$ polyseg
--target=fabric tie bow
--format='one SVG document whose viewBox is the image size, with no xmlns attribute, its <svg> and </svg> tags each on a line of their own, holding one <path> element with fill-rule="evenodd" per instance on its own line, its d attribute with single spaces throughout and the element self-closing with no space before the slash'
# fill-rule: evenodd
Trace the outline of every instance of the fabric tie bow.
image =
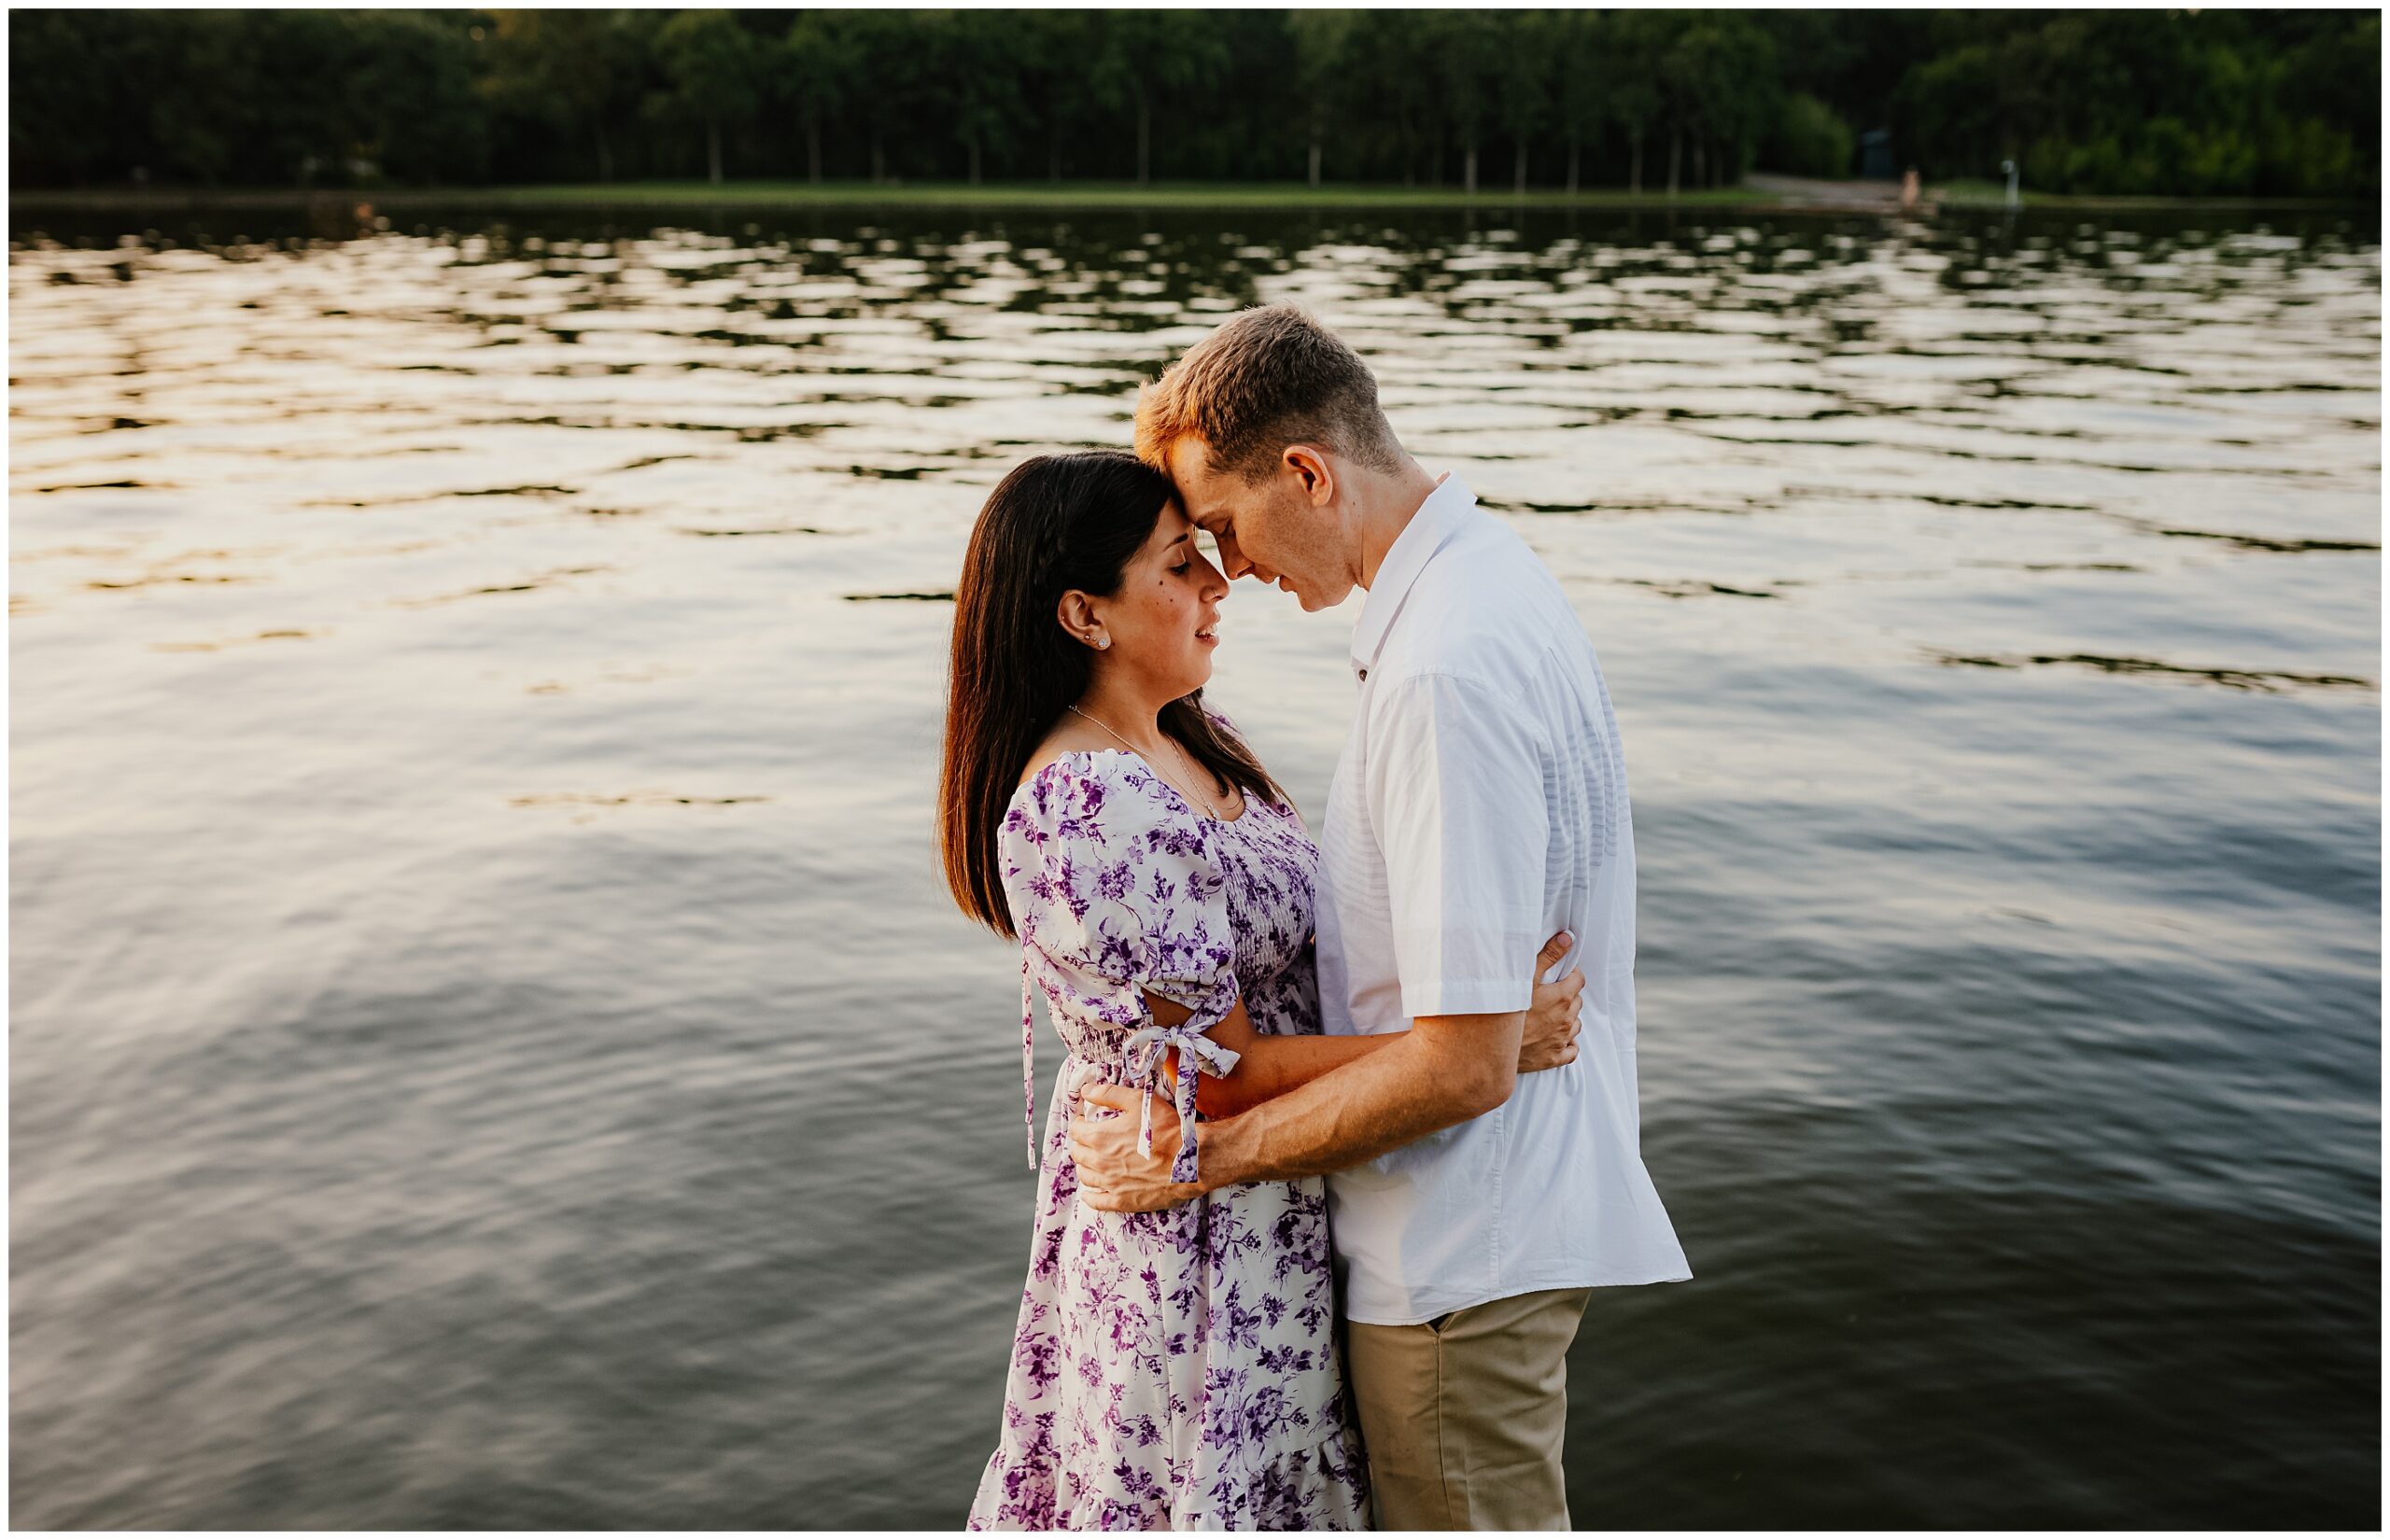
<svg viewBox="0 0 2390 1540">
<path fill-rule="evenodd" d="M 1167 1049 L 1177 1049 L 1176 1083 L 1168 1088 L 1180 1119 L 1182 1142 L 1173 1166 L 1172 1180 L 1188 1184 L 1198 1181 L 1198 1141 L 1195 1117 L 1195 1093 L 1199 1061 L 1219 1076 L 1231 1071 L 1242 1056 L 1210 1039 L 1190 1021 L 1173 1026 L 1150 1025 L 1131 1034 L 1123 1047 L 1131 1082 L 1148 1091 L 1163 1088 L 1157 1085 L 1163 1071 L 1162 1056 Z M 1149 1156 L 1154 1149 L 1150 1094 L 1140 1097 L 1140 1150 Z"/>
</svg>

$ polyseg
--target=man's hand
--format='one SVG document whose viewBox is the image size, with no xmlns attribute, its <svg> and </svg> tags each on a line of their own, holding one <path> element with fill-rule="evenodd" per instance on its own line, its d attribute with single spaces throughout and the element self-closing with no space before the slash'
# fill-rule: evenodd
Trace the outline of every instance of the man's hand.
<svg viewBox="0 0 2390 1540">
<path fill-rule="evenodd" d="M 1156 1097 L 1152 1116 L 1153 1154 L 1148 1156 L 1140 1151 L 1138 1097 L 1151 1094 L 1121 1085 L 1099 1085 L 1082 1088 L 1070 1136 L 1071 1152 L 1076 1169 L 1080 1201 L 1099 1211 L 1120 1212 L 1155 1211 L 1186 1202 L 1203 1192 L 1200 1185 L 1176 1183 L 1170 1179 L 1174 1160 L 1182 1141 L 1176 1111 L 1169 1101 Z"/>
<path fill-rule="evenodd" d="M 1566 930 L 1551 938 L 1535 960 L 1533 1001 L 1526 1014 L 1518 1065 L 1521 1075 L 1554 1069 L 1577 1060 L 1583 980 L 1582 969 L 1573 969 L 1553 985 L 1540 983 L 1542 973 L 1559 962 L 1574 938 Z"/>
</svg>

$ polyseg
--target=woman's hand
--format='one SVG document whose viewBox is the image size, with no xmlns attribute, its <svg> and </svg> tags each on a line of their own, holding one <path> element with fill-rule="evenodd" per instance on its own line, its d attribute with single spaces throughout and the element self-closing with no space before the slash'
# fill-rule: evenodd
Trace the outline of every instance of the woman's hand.
<svg viewBox="0 0 2390 1540">
<path fill-rule="evenodd" d="M 1091 1085 L 1082 1088 L 1069 1135 L 1079 1201 L 1095 1210 L 1116 1212 L 1154 1211 L 1186 1203 L 1205 1190 L 1202 1183 L 1179 1184 L 1171 1180 L 1174 1159 L 1182 1142 L 1178 1117 L 1172 1101 L 1142 1088 L 1107 1085 Z M 1153 1154 L 1145 1155 L 1140 1149 L 1138 1099 L 1152 1097 Z"/>
<path fill-rule="evenodd" d="M 1573 969 L 1554 983 L 1536 983 L 1522 1038 L 1518 1072 L 1524 1074 L 1557 1068 L 1577 1059 L 1583 979 L 1582 969 Z M 1550 939 L 1537 958 L 1533 976 L 1538 980 L 1565 955 L 1574 937 L 1565 931 Z"/>
</svg>

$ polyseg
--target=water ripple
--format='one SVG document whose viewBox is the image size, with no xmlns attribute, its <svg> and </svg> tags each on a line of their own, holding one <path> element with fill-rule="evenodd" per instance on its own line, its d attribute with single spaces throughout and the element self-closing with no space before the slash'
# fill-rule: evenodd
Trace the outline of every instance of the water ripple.
<svg viewBox="0 0 2390 1540">
<path fill-rule="evenodd" d="M 1016 957 L 956 917 L 935 871 L 931 814 L 959 553 L 985 490 L 1025 455 L 1126 442 L 1137 386 L 1226 314 L 1262 300 L 1307 303 L 1366 353 L 1404 443 L 1468 482 L 1557 572 L 1602 653 L 1635 781 L 1643 1148 L 1697 1274 L 1690 1285 L 1601 1293 L 1572 1366 L 1571 1505 L 1608 1528 L 2374 1527 L 2379 1518 L 2380 259 L 2376 214 L 1834 217 L 1520 213 L 790 211 L 652 224 L 617 210 L 455 214 L 346 241 L 310 238 L 302 212 L 222 211 L 141 234 L 20 206 L 11 243 L 11 1519 L 27 1528 L 952 1528 L 993 1439 L 1030 1219 L 1019 1140 Z M 1350 708 L 1349 621 L 1238 584 L 1211 690 L 1316 824 Z"/>
</svg>

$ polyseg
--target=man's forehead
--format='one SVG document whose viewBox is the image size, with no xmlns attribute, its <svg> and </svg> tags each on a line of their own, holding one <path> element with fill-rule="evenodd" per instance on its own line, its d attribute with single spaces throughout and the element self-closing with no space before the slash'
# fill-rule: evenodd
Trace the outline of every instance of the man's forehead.
<svg viewBox="0 0 2390 1540">
<path fill-rule="evenodd" d="M 1231 522 L 1232 511 L 1220 495 L 1229 489 L 1223 478 L 1213 473 L 1208 460 L 1208 448 L 1201 438 L 1188 434 L 1172 442 L 1166 457 L 1167 469 L 1188 518 L 1209 532 L 1227 527 Z"/>
<path fill-rule="evenodd" d="M 1198 486 L 1207 485 L 1216 479 L 1212 475 L 1208 450 L 1203 441 L 1188 434 L 1174 441 L 1165 455 L 1163 469 L 1184 495 Z"/>
<path fill-rule="evenodd" d="M 1174 477 L 1191 471 L 1201 471 L 1208 465 L 1208 445 L 1198 434 L 1183 433 L 1169 442 L 1164 456 L 1167 468 Z"/>
</svg>

